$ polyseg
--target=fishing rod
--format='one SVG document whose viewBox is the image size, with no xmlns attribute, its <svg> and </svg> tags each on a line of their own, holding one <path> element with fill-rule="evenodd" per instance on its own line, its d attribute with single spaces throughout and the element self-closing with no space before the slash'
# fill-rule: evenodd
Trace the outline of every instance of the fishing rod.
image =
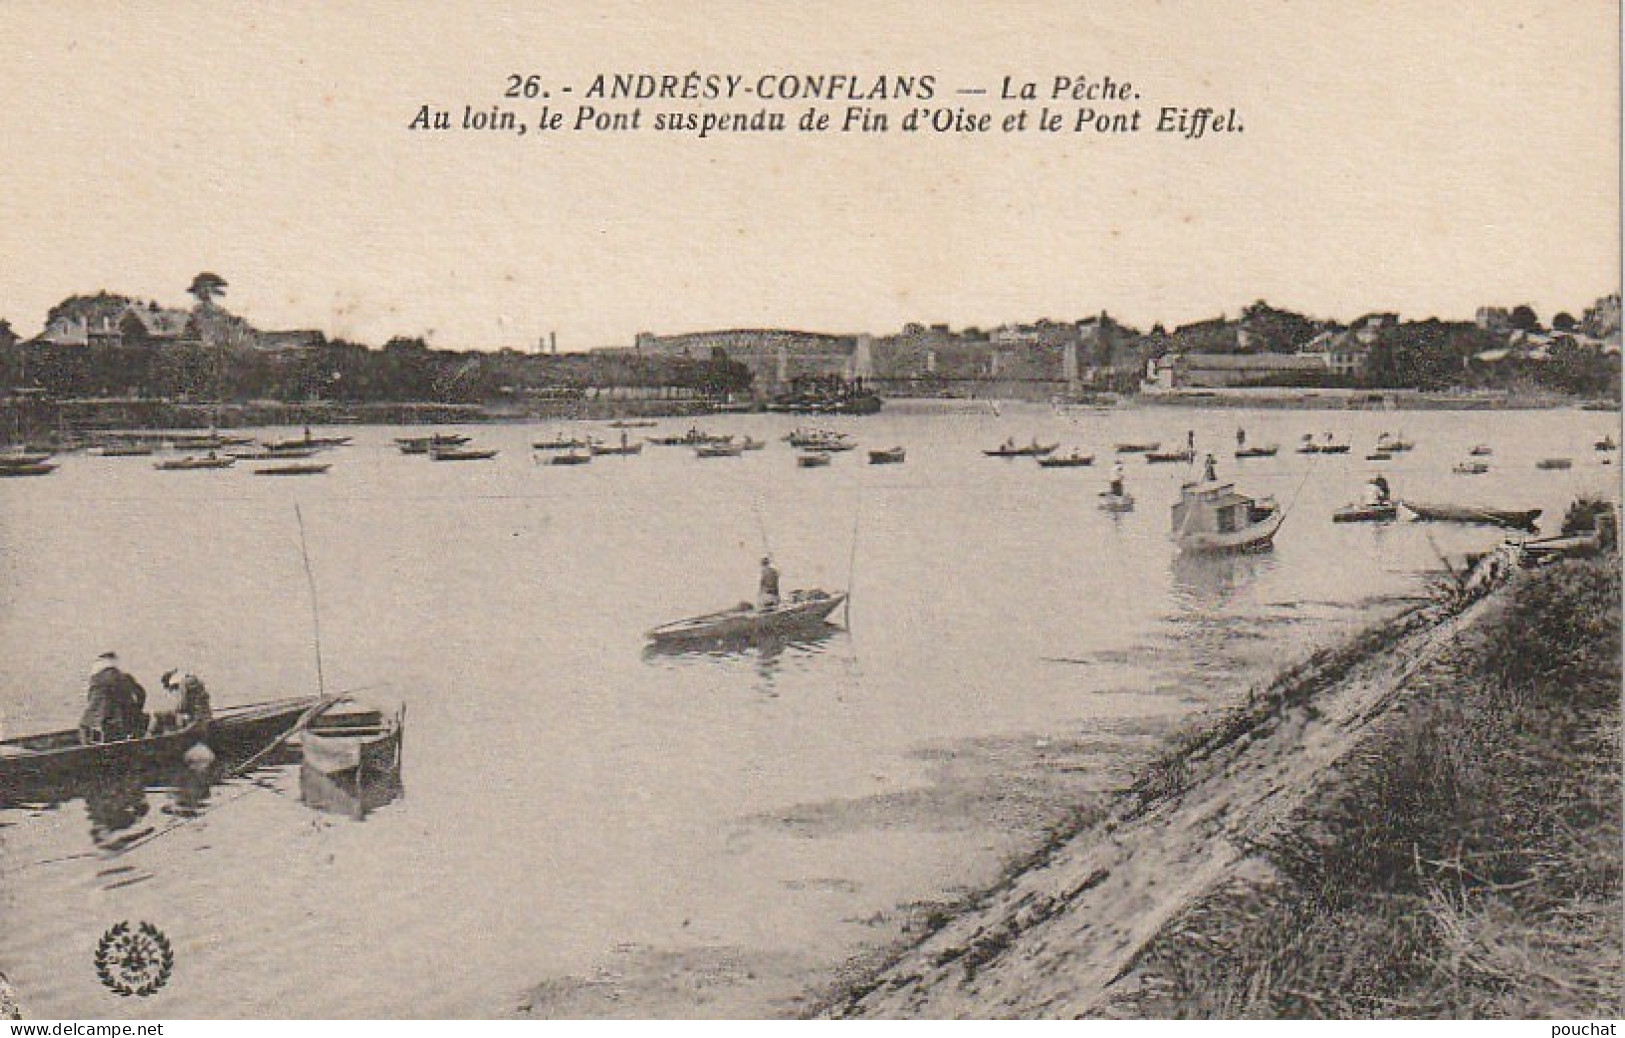
<svg viewBox="0 0 1625 1038">
<path fill-rule="evenodd" d="M 325 696 L 325 687 L 319 613 L 316 585 L 314 579 L 300 506 L 296 501 L 294 507 L 300 539 L 301 556 L 309 590 L 313 624 L 313 638 L 315 661 L 319 695 Z"/>
<path fill-rule="evenodd" d="M 859 528 L 862 501 L 861 492 L 854 510 L 854 518 L 849 557 L 849 564 L 846 597 L 843 607 L 843 622 L 850 634 L 850 612 L 853 588 L 855 580 L 855 562 L 857 553 Z"/>
</svg>

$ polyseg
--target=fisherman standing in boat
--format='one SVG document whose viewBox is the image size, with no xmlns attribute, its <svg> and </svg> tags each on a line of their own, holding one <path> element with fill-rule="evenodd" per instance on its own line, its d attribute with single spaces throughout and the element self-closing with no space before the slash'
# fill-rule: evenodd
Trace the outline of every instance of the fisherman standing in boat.
<svg viewBox="0 0 1625 1038">
<path fill-rule="evenodd" d="M 1204 472 L 1203 479 L 1207 482 L 1216 482 L 1216 463 L 1214 455 L 1210 453 L 1204 456 Z"/>
<path fill-rule="evenodd" d="M 144 730 L 146 693 L 138 682 L 119 668 L 117 653 L 107 652 L 100 655 L 93 666 L 87 696 L 87 706 L 79 724 L 82 743 L 115 741 L 140 736 Z"/>
<path fill-rule="evenodd" d="M 1373 506 L 1389 505 L 1391 490 L 1388 482 L 1382 474 L 1376 474 L 1368 482 L 1366 490 L 1366 504 Z"/>
<path fill-rule="evenodd" d="M 759 611 L 766 611 L 776 608 L 780 601 L 779 573 L 772 563 L 770 557 L 764 556 L 761 561 L 761 565 L 757 606 Z"/>
</svg>

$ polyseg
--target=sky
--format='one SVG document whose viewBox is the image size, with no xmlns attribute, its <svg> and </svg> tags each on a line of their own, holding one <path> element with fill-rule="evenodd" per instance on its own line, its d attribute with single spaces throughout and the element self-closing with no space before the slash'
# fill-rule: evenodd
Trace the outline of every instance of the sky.
<svg viewBox="0 0 1625 1038">
<path fill-rule="evenodd" d="M 1373 310 L 1461 319 L 1486 304 L 1578 311 L 1620 284 L 1618 8 L 1600 0 L 1497 0 L 1469 5 L 1381 0 L 933 3 L 348 3 L 166 0 L 117 8 L 86 0 L 3 0 L 0 16 L 0 314 L 26 335 L 63 296 L 105 289 L 181 306 L 194 273 L 214 270 L 231 283 L 224 304 L 262 328 L 309 328 L 376 345 L 399 333 L 449 348 L 528 348 L 553 331 L 564 351 L 629 344 L 636 333 L 758 326 L 886 333 L 912 321 L 978 326 L 1107 312 L 1141 328 L 1235 313 L 1254 300 L 1344 321 Z M 508 74 L 538 74 L 570 114 L 596 73 L 696 71 L 758 76 L 778 73 L 933 74 L 940 94 L 929 105 L 1009 114 L 1021 106 L 952 92 L 1064 76 L 1132 82 L 1150 119 L 1163 105 L 1236 107 L 1244 132 L 1188 141 L 1156 134 L 792 134 L 705 138 L 666 134 L 431 134 L 406 129 L 418 107 L 509 104 L 535 118 L 541 102 L 502 101 Z M 646 103 L 646 116 L 694 105 Z"/>
</svg>

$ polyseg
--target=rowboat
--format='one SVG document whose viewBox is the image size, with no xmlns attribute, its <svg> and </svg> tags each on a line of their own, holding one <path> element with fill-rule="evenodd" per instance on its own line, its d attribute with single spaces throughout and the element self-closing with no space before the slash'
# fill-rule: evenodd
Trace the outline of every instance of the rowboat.
<svg viewBox="0 0 1625 1038">
<path fill-rule="evenodd" d="M 1070 454 L 1038 458 L 1037 464 L 1044 468 L 1060 468 L 1087 467 L 1093 465 L 1094 455 L 1085 455 L 1073 450 Z"/>
<path fill-rule="evenodd" d="M 438 462 L 482 461 L 494 458 L 499 452 L 494 449 L 468 449 L 453 447 L 431 447 L 429 453 L 431 460 Z"/>
<path fill-rule="evenodd" d="M 111 444 L 100 447 L 96 453 L 104 457 L 126 457 L 149 456 L 154 453 L 154 448 L 150 445 L 135 443 L 137 444 Z"/>
<path fill-rule="evenodd" d="M 200 457 L 190 456 L 181 458 L 161 461 L 154 464 L 155 469 L 163 471 L 215 470 L 229 468 L 235 464 L 236 459 L 231 457 Z"/>
<path fill-rule="evenodd" d="M 1279 449 L 1278 445 L 1269 445 L 1253 447 L 1238 447 L 1234 453 L 1236 459 L 1271 457 L 1275 456 Z"/>
<path fill-rule="evenodd" d="M 906 458 L 905 448 L 899 446 L 887 449 L 875 450 L 868 451 L 869 464 L 873 465 L 896 464 L 901 464 L 905 462 Z"/>
<path fill-rule="evenodd" d="M 832 459 L 829 453 L 821 451 L 813 451 L 797 455 L 797 467 L 807 468 L 824 467 L 830 465 Z"/>
<path fill-rule="evenodd" d="M 616 446 L 595 444 L 589 445 L 589 453 L 594 456 L 632 456 L 640 454 L 644 444 L 641 442 Z"/>
<path fill-rule="evenodd" d="M 307 434 L 299 437 L 263 442 L 266 450 L 275 451 L 318 450 L 348 445 L 353 439 L 349 436 L 325 437 L 314 437 Z"/>
<path fill-rule="evenodd" d="M 1394 455 L 1386 450 L 1376 450 L 1365 455 L 1365 460 L 1375 462 L 1385 462 L 1393 460 Z"/>
<path fill-rule="evenodd" d="M 416 454 L 427 454 L 434 448 L 448 448 L 459 447 L 469 442 L 470 437 L 454 433 L 437 433 L 427 436 L 405 437 L 396 438 L 395 442 L 402 453 L 411 455 Z"/>
<path fill-rule="evenodd" d="M 1452 469 L 1453 474 L 1466 475 L 1480 475 L 1489 472 L 1489 465 L 1480 461 L 1467 461 L 1456 464 Z"/>
<path fill-rule="evenodd" d="M 1414 449 L 1416 443 L 1404 439 L 1403 436 L 1391 437 L 1386 432 L 1379 436 L 1377 445 L 1378 449 L 1385 450 L 1392 453 L 1400 453 Z"/>
<path fill-rule="evenodd" d="M 1035 440 L 1027 445 L 1019 446 L 1009 443 L 993 449 L 986 449 L 982 452 L 987 456 L 1000 458 L 1039 457 L 1050 454 L 1059 447 L 1059 443 L 1047 444 L 1040 444 Z"/>
<path fill-rule="evenodd" d="M 179 764 L 189 749 L 203 743 L 218 757 L 229 759 L 249 758 L 289 731 L 304 713 L 319 702 L 319 697 L 305 696 L 223 709 L 207 719 L 198 719 L 178 731 L 132 739 L 83 745 L 77 728 L 0 741 L 0 800 L 7 800 L 44 785 Z"/>
<path fill-rule="evenodd" d="M 694 451 L 697 458 L 736 458 L 741 457 L 745 449 L 744 444 L 709 444 L 695 447 Z"/>
<path fill-rule="evenodd" d="M 567 466 L 582 465 L 590 463 L 594 455 L 590 453 L 581 453 L 574 450 L 553 456 L 550 460 L 550 465 Z"/>
<path fill-rule="evenodd" d="M 683 434 L 663 437 L 650 437 L 647 442 L 660 446 L 694 446 L 727 443 L 733 439 L 732 434 L 712 434 L 704 432 L 695 427 Z"/>
<path fill-rule="evenodd" d="M 327 472 L 332 466 L 328 463 L 292 463 L 294 464 L 276 465 L 256 468 L 252 471 L 254 475 L 267 476 L 291 476 L 318 475 Z"/>
<path fill-rule="evenodd" d="M 658 421 L 654 420 L 619 420 L 608 423 L 609 427 L 620 429 L 643 428 L 650 428 L 658 426 Z"/>
<path fill-rule="evenodd" d="M 1536 468 L 1544 470 L 1566 470 L 1572 468 L 1572 459 L 1568 458 L 1548 458 L 1536 461 Z"/>
<path fill-rule="evenodd" d="M 1514 510 L 1448 505 L 1435 505 L 1404 501 L 1400 505 L 1415 521 L 1437 521 L 1502 526 L 1517 529 L 1534 529 L 1538 518 L 1542 513 L 1542 509 Z"/>
<path fill-rule="evenodd" d="M 1356 503 L 1345 506 L 1336 510 L 1331 518 L 1334 523 L 1370 522 L 1385 522 L 1397 519 L 1398 507 L 1397 503 L 1389 502 L 1377 504 Z"/>
<path fill-rule="evenodd" d="M 1134 499 L 1132 495 L 1127 493 L 1119 494 L 1114 494 L 1109 491 L 1102 491 L 1099 496 L 1100 500 L 1099 507 L 1105 511 L 1115 513 L 1124 513 L 1134 510 Z"/>
<path fill-rule="evenodd" d="M 593 446 L 592 440 L 569 437 L 558 437 L 554 439 L 532 442 L 532 448 L 538 450 L 564 450 L 585 449 Z"/>
<path fill-rule="evenodd" d="M 745 641 L 766 636 L 783 635 L 821 627 L 831 613 L 845 601 L 847 595 L 814 589 L 794 591 L 776 607 L 760 609 L 747 605 L 672 622 L 648 631 L 646 637 L 656 644 Z"/>
<path fill-rule="evenodd" d="M 37 462 L 37 463 L 0 466 L 0 478 L 35 476 L 48 475 L 58 467 L 55 463 L 47 462 Z"/>
<path fill-rule="evenodd" d="M 1493 448 L 1488 445 L 1480 444 L 1471 448 L 1468 452 L 1469 456 L 1489 456 L 1493 455 Z"/>
<path fill-rule="evenodd" d="M 316 452 L 313 448 L 275 450 L 267 449 L 254 449 L 232 450 L 227 452 L 227 456 L 237 460 L 254 461 L 281 460 L 289 460 L 313 457 Z"/>
<path fill-rule="evenodd" d="M 1115 444 L 1114 450 L 1118 453 L 1148 453 L 1158 451 L 1161 445 L 1159 440 L 1146 443 L 1140 443 L 1132 442 Z"/>
<path fill-rule="evenodd" d="M 1311 441 L 1305 441 L 1297 449 L 1297 453 L 1304 454 L 1324 454 L 1328 455 L 1349 453 L 1351 446 L 1346 443 L 1315 443 Z"/>
<path fill-rule="evenodd" d="M 1166 452 L 1153 451 L 1145 453 L 1145 458 L 1148 463 L 1156 464 L 1161 463 L 1191 463 L 1195 457 L 1195 452 L 1189 449 L 1180 451 Z"/>
<path fill-rule="evenodd" d="M 11 450 L 0 453 L 0 468 L 13 467 L 22 467 L 40 464 L 49 460 L 54 454 L 49 451 L 32 451 L 26 450 Z"/>
<path fill-rule="evenodd" d="M 848 435 L 835 430 L 798 428 L 785 436 L 783 440 L 793 447 L 803 449 L 834 450 L 849 450 L 855 446 Z"/>
<path fill-rule="evenodd" d="M 300 774 L 301 799 L 313 807 L 347 814 L 359 819 L 369 810 L 393 799 L 399 793 L 405 710 L 404 705 L 391 714 L 379 709 L 352 704 L 323 711 L 298 736 L 302 758 Z"/>
<path fill-rule="evenodd" d="M 1597 451 L 1609 452 L 1618 450 L 1618 445 L 1610 435 L 1606 435 L 1604 438 L 1595 442 L 1594 447 Z"/>
<path fill-rule="evenodd" d="M 1205 480 L 1182 485 L 1180 500 L 1172 506 L 1172 536 L 1182 551 L 1195 554 L 1225 554 L 1269 550 L 1285 515 L 1270 502 L 1258 500 L 1237 492 L 1233 484 Z"/>
</svg>

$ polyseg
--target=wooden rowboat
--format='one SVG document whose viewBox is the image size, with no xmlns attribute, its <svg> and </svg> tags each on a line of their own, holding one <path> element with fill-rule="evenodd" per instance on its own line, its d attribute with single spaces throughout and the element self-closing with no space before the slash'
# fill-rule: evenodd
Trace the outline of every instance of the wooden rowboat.
<svg viewBox="0 0 1625 1038">
<path fill-rule="evenodd" d="M 318 475 L 327 472 L 332 466 L 328 463 L 294 463 L 290 464 L 267 466 L 254 469 L 252 474 L 263 476 L 291 476 Z"/>
<path fill-rule="evenodd" d="M 495 457 L 499 452 L 494 449 L 480 449 L 446 448 L 431 447 L 429 453 L 432 461 L 440 462 L 479 461 L 488 460 Z"/>
<path fill-rule="evenodd" d="M 814 589 L 794 591 L 776 607 L 763 610 L 748 605 L 668 623 L 647 632 L 647 638 L 656 644 L 743 641 L 769 636 L 780 636 L 821 627 L 831 613 L 845 601 L 847 595 Z"/>
<path fill-rule="evenodd" d="M 1397 519 L 1398 507 L 1397 503 L 1390 502 L 1381 504 L 1351 504 L 1338 509 L 1333 514 L 1332 519 L 1333 523 L 1374 522 L 1385 522 Z"/>
<path fill-rule="evenodd" d="M 896 464 L 903 464 L 907 458 L 905 448 L 899 446 L 888 449 L 874 450 L 868 451 L 869 464 L 873 465 Z"/>
<path fill-rule="evenodd" d="M 404 704 L 393 714 L 364 706 L 346 705 L 323 711 L 298 735 L 302 757 L 300 776 L 301 798 L 310 806 L 363 818 L 367 811 L 388 802 L 399 794 L 405 711 Z"/>
<path fill-rule="evenodd" d="M 1059 443 L 1049 444 L 1041 444 L 1035 441 L 1027 445 L 1023 446 L 1004 445 L 997 448 L 983 450 L 985 456 L 1000 458 L 1037 457 L 1045 456 L 1051 453 L 1059 447 Z"/>
<path fill-rule="evenodd" d="M 1279 449 L 1279 445 L 1267 445 L 1269 446 L 1239 447 L 1234 453 L 1234 458 L 1239 459 L 1271 457 L 1276 455 Z"/>
<path fill-rule="evenodd" d="M 1058 468 L 1087 467 L 1093 465 L 1094 455 L 1085 455 L 1074 451 L 1067 455 L 1038 458 L 1037 464 L 1044 468 Z"/>
<path fill-rule="evenodd" d="M 1435 505 L 1407 501 L 1401 503 L 1402 508 L 1416 521 L 1436 521 L 1499 526 L 1517 529 L 1534 529 L 1538 518 L 1542 513 L 1542 509 L 1514 510 L 1448 505 Z"/>
<path fill-rule="evenodd" d="M 190 748 L 202 744 L 223 759 L 249 758 L 287 732 L 320 698 L 306 696 L 222 709 L 210 719 L 199 720 L 173 733 L 84 745 L 76 728 L 0 741 L 0 801 L 18 797 L 44 784 L 59 787 L 66 783 L 161 766 L 178 765 Z"/>
<path fill-rule="evenodd" d="M 231 457 L 201 457 L 192 456 L 161 461 L 154 464 L 155 469 L 162 471 L 218 470 L 228 468 L 235 464 L 236 459 Z"/>
</svg>

